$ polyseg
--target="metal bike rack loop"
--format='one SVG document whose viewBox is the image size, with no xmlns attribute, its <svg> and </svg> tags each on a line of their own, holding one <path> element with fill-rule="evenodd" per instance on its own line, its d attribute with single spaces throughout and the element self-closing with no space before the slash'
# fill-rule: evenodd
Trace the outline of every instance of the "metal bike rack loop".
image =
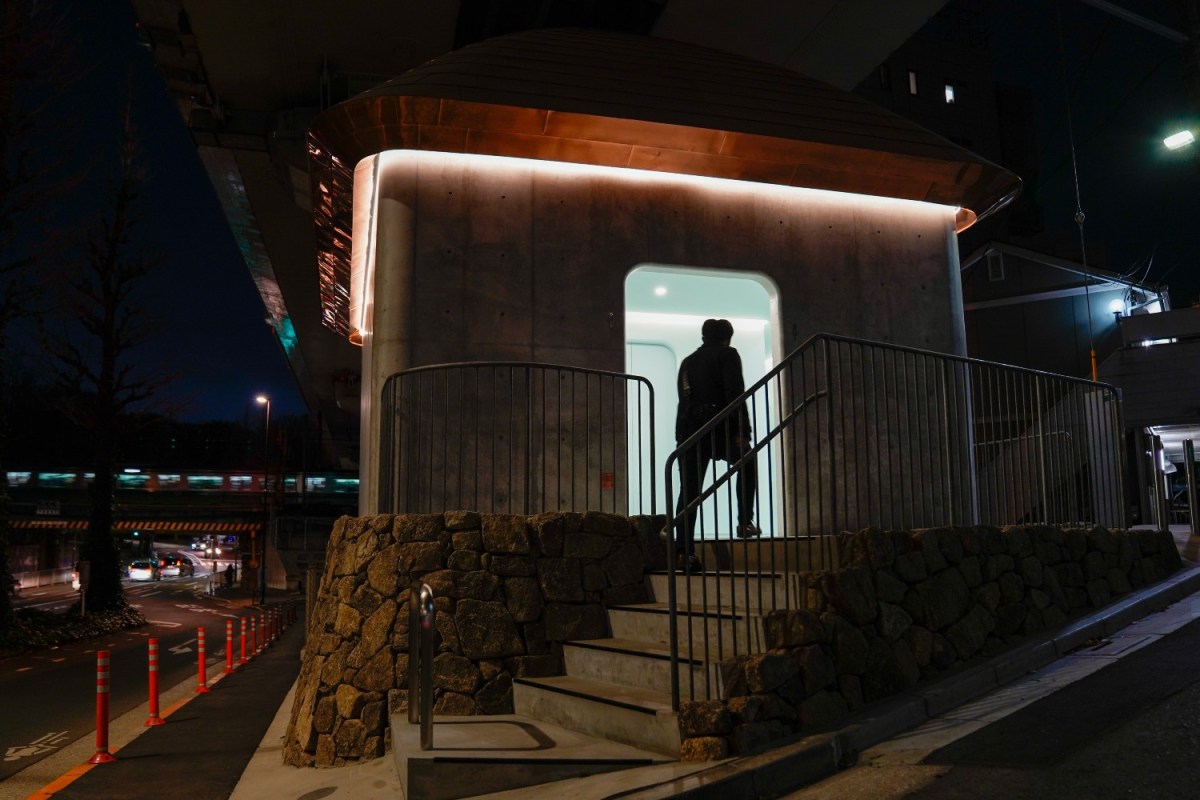
<svg viewBox="0 0 1200 800">
<path fill-rule="evenodd" d="M 420 750 L 430 750 L 433 746 L 432 714 L 433 698 L 433 634 L 436 611 L 432 589 L 425 583 L 416 580 L 409 588 L 408 642 L 408 723 L 420 725 Z"/>
</svg>

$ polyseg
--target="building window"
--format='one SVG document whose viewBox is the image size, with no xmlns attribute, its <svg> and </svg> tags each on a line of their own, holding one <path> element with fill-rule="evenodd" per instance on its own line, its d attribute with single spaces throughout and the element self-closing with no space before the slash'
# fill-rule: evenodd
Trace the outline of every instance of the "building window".
<svg viewBox="0 0 1200 800">
<path fill-rule="evenodd" d="M 951 83 L 945 83 L 945 100 L 946 104 L 954 104 L 956 99 L 956 91 L 955 86 Z"/>
<path fill-rule="evenodd" d="M 986 256 L 988 276 L 989 281 L 993 282 L 997 282 L 1005 280 L 1005 270 L 1003 256 L 1002 252 L 994 251 L 989 251 Z"/>
<path fill-rule="evenodd" d="M 918 83 L 917 72 L 910 70 L 908 73 L 908 82 L 909 94 L 915 96 L 918 94 Z"/>
</svg>

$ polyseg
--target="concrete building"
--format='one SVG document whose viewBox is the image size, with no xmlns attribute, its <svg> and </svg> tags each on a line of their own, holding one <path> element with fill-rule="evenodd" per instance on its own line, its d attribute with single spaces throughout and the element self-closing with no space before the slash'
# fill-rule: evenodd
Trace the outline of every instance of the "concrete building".
<svg viewBox="0 0 1200 800">
<path fill-rule="evenodd" d="M 666 342 L 655 326 L 629 337 L 627 284 L 640 271 L 692 277 L 750 278 L 769 295 L 761 335 L 767 366 L 819 330 L 961 355 L 966 353 L 956 234 L 1014 198 L 1020 183 L 1014 175 L 842 91 L 775 67 L 689 45 L 594 31 L 539 31 L 499 38 L 449 54 L 325 112 L 314 123 L 310 144 L 322 201 L 315 210 L 320 228 L 352 232 L 351 253 L 330 239 L 321 254 L 324 313 L 363 346 L 362 510 L 376 511 L 373 444 L 380 439 L 379 395 L 386 378 L 404 369 L 443 362 L 491 360 L 546 362 L 624 372 L 630 345 Z M 687 353 L 672 351 L 674 360 L 657 379 L 660 414 L 672 412 L 675 364 Z"/>
</svg>

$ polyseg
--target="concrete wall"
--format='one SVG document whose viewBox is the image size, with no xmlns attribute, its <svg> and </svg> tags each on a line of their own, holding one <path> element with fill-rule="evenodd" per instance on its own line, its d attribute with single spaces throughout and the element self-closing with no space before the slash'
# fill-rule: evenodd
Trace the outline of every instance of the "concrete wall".
<svg viewBox="0 0 1200 800">
<path fill-rule="evenodd" d="M 785 354 L 814 332 L 825 331 L 959 354 L 965 353 L 953 208 L 920 203 L 623 170 L 569 167 L 554 163 L 402 151 L 386 153 L 359 165 L 355 203 L 369 195 L 361 188 L 368 175 L 377 174 L 378 200 L 373 242 L 364 215 L 356 214 L 356 270 L 360 262 L 359 245 L 374 258 L 373 271 L 355 276 L 368 317 L 364 339 L 362 513 L 373 513 L 379 420 L 375 401 L 388 375 L 416 365 L 469 360 L 531 360 L 621 371 L 624 364 L 623 291 L 626 274 L 640 263 L 716 268 L 765 274 L 779 287 L 780 331 Z"/>
</svg>

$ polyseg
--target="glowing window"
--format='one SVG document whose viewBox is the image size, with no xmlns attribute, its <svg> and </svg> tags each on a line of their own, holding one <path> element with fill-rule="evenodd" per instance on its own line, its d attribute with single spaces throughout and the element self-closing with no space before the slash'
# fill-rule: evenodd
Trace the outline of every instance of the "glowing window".
<svg viewBox="0 0 1200 800">
<path fill-rule="evenodd" d="M 9 487 L 22 486 L 28 484 L 31 476 L 31 472 L 25 471 L 17 472 L 11 471 L 7 473 L 7 481 Z"/>
<path fill-rule="evenodd" d="M 233 490 L 248 490 L 252 488 L 254 477 L 249 475 L 235 475 L 230 477 L 230 488 Z"/>
<path fill-rule="evenodd" d="M 359 489 L 359 479 L 355 478 L 339 478 L 335 480 L 335 493 L 344 494 L 357 493 Z"/>
<path fill-rule="evenodd" d="M 305 487 L 306 491 L 322 491 L 326 489 L 326 478 L 324 477 L 309 476 L 305 478 Z"/>
<path fill-rule="evenodd" d="M 160 473 L 158 476 L 158 488 L 178 488 L 181 484 L 181 474 L 174 474 Z"/>
<path fill-rule="evenodd" d="M 136 489 L 144 488 L 148 485 L 150 476 L 144 473 L 122 473 L 116 477 L 117 488 Z"/>
<path fill-rule="evenodd" d="M 38 473 L 37 482 L 42 488 L 69 487 L 75 483 L 76 473 L 64 472 L 44 472 Z"/>
<path fill-rule="evenodd" d="M 945 86 L 945 102 L 948 104 L 954 104 L 956 95 L 954 84 L 947 83 Z"/>
<path fill-rule="evenodd" d="M 223 485 L 223 478 L 218 475 L 188 475 L 187 480 L 188 488 L 196 490 L 220 490 Z"/>
<path fill-rule="evenodd" d="M 908 71 L 908 82 L 909 94 L 915 96 L 918 94 L 918 82 L 917 71 Z"/>
</svg>

